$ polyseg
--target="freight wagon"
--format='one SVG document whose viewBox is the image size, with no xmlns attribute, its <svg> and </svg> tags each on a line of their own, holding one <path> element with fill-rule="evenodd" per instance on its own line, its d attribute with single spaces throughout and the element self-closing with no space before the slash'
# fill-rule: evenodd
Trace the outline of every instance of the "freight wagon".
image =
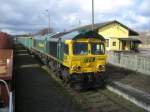
<svg viewBox="0 0 150 112">
<path fill-rule="evenodd" d="M 0 32 L 0 49 L 10 49 L 12 46 L 12 40 L 11 36 L 6 33 L 2 32 Z"/>
<path fill-rule="evenodd" d="M 16 38 L 16 43 L 19 43 L 23 45 L 23 46 L 28 48 L 28 49 L 32 48 L 32 37 L 18 37 L 20 38 Z"/>
<path fill-rule="evenodd" d="M 12 47 L 12 40 L 11 36 L 5 33 L 1 32 L 0 33 L 0 112 L 13 112 L 13 108 L 12 95 L 12 91 L 11 86 L 12 78 L 13 60 L 13 51 L 11 47 Z"/>
</svg>

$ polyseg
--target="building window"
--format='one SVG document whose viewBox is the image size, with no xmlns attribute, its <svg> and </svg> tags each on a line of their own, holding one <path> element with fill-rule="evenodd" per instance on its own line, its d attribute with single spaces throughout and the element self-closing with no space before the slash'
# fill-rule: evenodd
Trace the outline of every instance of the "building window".
<svg viewBox="0 0 150 112">
<path fill-rule="evenodd" d="M 113 42 L 113 46 L 116 46 L 116 42 Z"/>
<path fill-rule="evenodd" d="M 109 47 L 109 39 L 104 40 L 106 41 L 106 47 Z"/>
</svg>

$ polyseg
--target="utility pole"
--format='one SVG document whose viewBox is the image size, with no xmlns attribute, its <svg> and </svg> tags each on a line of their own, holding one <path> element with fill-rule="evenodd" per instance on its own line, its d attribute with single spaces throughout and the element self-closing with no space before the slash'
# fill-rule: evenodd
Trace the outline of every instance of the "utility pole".
<svg viewBox="0 0 150 112">
<path fill-rule="evenodd" d="M 48 33 L 50 33 L 50 14 L 48 8 L 46 11 L 48 14 Z"/>
<path fill-rule="evenodd" d="M 92 0 L 92 32 L 94 29 L 94 0 Z"/>
<path fill-rule="evenodd" d="M 79 18 L 79 27 L 81 24 L 81 20 Z"/>
</svg>

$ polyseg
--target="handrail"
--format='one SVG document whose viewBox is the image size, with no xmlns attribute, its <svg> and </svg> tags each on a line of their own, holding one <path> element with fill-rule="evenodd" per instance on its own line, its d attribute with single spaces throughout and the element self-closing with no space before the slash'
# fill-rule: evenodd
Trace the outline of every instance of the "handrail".
<svg viewBox="0 0 150 112">
<path fill-rule="evenodd" d="M 13 112 L 13 108 L 12 97 L 12 92 L 10 92 L 9 95 L 9 111 L 7 112 Z"/>
<path fill-rule="evenodd" d="M 12 92 L 9 91 L 9 88 L 6 82 L 7 81 L 5 81 L 1 79 L 0 78 L 0 82 L 2 82 L 6 88 L 9 98 L 9 111 L 7 112 L 13 112 L 13 108 L 12 99 Z"/>
<path fill-rule="evenodd" d="M 8 94 L 9 96 L 9 88 L 6 82 L 7 81 L 5 81 L 1 79 L 0 78 L 0 82 L 2 82 L 6 88 Z"/>
</svg>

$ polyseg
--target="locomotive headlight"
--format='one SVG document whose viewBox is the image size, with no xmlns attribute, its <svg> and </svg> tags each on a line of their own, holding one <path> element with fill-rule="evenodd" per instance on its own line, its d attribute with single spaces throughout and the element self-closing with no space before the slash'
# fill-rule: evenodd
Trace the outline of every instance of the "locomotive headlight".
<svg viewBox="0 0 150 112">
<path fill-rule="evenodd" d="M 74 71 L 78 71 L 82 68 L 79 66 L 72 66 L 72 70 Z"/>
<path fill-rule="evenodd" d="M 77 67 L 78 72 L 81 68 L 80 66 L 77 66 Z"/>
<path fill-rule="evenodd" d="M 103 65 L 99 65 L 98 68 L 98 70 L 103 70 L 101 71 L 105 70 L 105 66 Z"/>
<path fill-rule="evenodd" d="M 74 70 L 76 69 L 76 66 L 72 66 L 71 69 Z"/>
</svg>

